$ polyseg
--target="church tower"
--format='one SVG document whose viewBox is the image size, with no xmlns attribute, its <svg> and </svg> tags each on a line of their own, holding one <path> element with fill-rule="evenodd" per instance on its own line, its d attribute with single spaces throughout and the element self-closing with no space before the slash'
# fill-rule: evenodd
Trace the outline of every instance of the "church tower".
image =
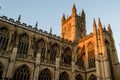
<svg viewBox="0 0 120 80">
<path fill-rule="evenodd" d="M 86 23 L 84 10 L 82 10 L 82 13 L 78 15 L 77 12 L 75 5 L 75 3 L 72 8 L 72 12 L 71 16 L 67 17 L 66 17 L 64 13 L 62 18 L 61 33 L 61 37 L 65 39 L 67 39 L 73 42 L 76 41 L 77 41 L 82 37 L 86 35 Z"/>
</svg>

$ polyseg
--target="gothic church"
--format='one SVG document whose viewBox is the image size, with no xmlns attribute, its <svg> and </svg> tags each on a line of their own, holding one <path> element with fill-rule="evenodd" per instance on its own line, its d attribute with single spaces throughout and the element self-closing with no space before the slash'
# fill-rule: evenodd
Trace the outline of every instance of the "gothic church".
<svg viewBox="0 0 120 80">
<path fill-rule="evenodd" d="M 51 32 L 43 31 L 42 29 L 38 29 L 37 26 L 37 22 L 35 26 L 36 27 L 33 27 L 20 22 L 20 16 L 16 22 L 13 18 L 8 18 L 5 16 L 1 16 L 0 19 L 0 80 L 120 80 L 120 65 L 118 59 L 117 53 L 114 40 L 113 35 L 110 24 L 108 25 L 107 29 L 102 27 L 102 24 L 99 17 L 97 25 L 95 19 L 93 21 L 93 30 L 90 34 L 86 34 L 86 16 L 84 12 L 84 10 L 82 10 L 81 14 L 77 14 L 77 11 L 75 5 L 73 5 L 72 12 L 70 16 L 66 18 L 67 17 L 63 14 L 61 21 L 61 32 L 60 36 L 57 36 L 50 31 Z"/>
</svg>

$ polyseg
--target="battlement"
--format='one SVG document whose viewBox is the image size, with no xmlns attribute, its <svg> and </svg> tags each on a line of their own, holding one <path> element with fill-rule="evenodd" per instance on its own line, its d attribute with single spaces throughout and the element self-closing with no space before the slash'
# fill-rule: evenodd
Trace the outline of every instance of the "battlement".
<svg viewBox="0 0 120 80">
<path fill-rule="evenodd" d="M 17 20 L 11 19 L 13 18 L 7 18 L 9 17 L 2 15 L 4 16 L 0 16 L 0 21 L 3 21 L 13 25 L 19 26 L 19 27 L 27 29 L 31 31 L 34 31 L 42 35 L 47 36 L 54 39 L 61 41 L 64 41 L 66 43 L 72 44 L 72 41 L 70 41 L 67 39 L 62 38 L 59 36 L 55 34 L 53 34 L 49 32 L 42 30 L 44 29 L 39 29 L 36 27 L 31 26 L 33 25 L 27 25 L 26 23 L 22 23 Z"/>
</svg>

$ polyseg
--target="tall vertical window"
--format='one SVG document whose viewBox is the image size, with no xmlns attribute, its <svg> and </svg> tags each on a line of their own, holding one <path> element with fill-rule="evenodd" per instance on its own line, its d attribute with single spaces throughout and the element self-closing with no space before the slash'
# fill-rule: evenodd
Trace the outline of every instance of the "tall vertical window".
<svg viewBox="0 0 120 80">
<path fill-rule="evenodd" d="M 88 60 L 89 68 L 91 68 L 95 67 L 95 56 L 94 49 L 94 45 L 91 43 L 89 43 L 88 46 Z"/>
<path fill-rule="evenodd" d="M 24 65 L 20 67 L 15 71 L 13 78 L 13 80 L 30 80 L 30 72 L 27 66 L 25 65 Z"/>
<path fill-rule="evenodd" d="M 71 64 L 72 58 L 72 54 L 70 48 L 66 48 L 63 55 L 65 56 L 63 56 L 64 58 L 64 63 L 67 64 Z"/>
<path fill-rule="evenodd" d="M 76 80 L 83 80 L 82 76 L 79 74 L 76 76 Z"/>
<path fill-rule="evenodd" d="M 53 63 L 56 59 L 56 55 L 60 54 L 59 53 L 59 48 L 57 44 L 54 44 L 51 49 L 50 58 L 50 59 Z"/>
<path fill-rule="evenodd" d="M 42 39 L 40 40 L 39 40 L 36 47 L 38 52 L 39 51 L 40 51 L 41 57 L 41 61 L 44 61 L 45 57 L 45 49 L 46 49 L 44 40 Z"/>
<path fill-rule="evenodd" d="M 39 79 L 37 80 L 52 80 L 50 71 L 48 69 L 44 69 L 44 71 L 43 69 L 39 75 Z"/>
<path fill-rule="evenodd" d="M 2 80 L 3 68 L 1 62 L 0 65 L 0 80 Z"/>
<path fill-rule="evenodd" d="M 25 34 L 24 34 L 20 36 L 18 40 L 18 49 L 17 54 L 18 52 L 17 57 L 21 58 L 25 58 L 23 59 L 27 58 L 28 51 L 29 41 L 28 36 Z"/>
<path fill-rule="evenodd" d="M 59 80 L 69 80 L 69 76 L 66 72 L 62 72 L 59 77 Z"/>
<path fill-rule="evenodd" d="M 90 80 L 97 80 L 97 77 L 96 76 L 92 74 L 89 79 Z"/>
<path fill-rule="evenodd" d="M 7 48 L 8 43 L 9 39 L 9 33 L 7 29 L 5 28 L 1 28 L 0 31 L 0 52 L 2 50 L 6 50 Z"/>
<path fill-rule="evenodd" d="M 85 51 L 83 50 L 80 51 L 80 47 L 77 52 L 77 63 L 78 67 L 83 68 L 84 66 L 84 61 L 85 55 Z"/>
</svg>

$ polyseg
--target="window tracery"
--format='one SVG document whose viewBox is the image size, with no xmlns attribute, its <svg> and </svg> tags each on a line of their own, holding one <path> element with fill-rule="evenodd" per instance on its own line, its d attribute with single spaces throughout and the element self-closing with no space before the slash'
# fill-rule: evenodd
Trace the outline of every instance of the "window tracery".
<svg viewBox="0 0 120 80">
<path fill-rule="evenodd" d="M 13 78 L 13 80 L 30 80 L 30 71 L 29 71 L 27 66 L 25 65 L 24 65 L 20 67 L 15 71 Z"/>
<path fill-rule="evenodd" d="M 50 59 L 53 63 L 56 59 L 56 57 L 59 53 L 59 48 L 57 44 L 54 44 L 52 47 L 50 57 Z"/>
<path fill-rule="evenodd" d="M 89 43 L 88 48 L 88 60 L 89 68 L 91 68 L 95 67 L 95 56 L 94 49 L 94 45 L 91 43 Z"/>
<path fill-rule="evenodd" d="M 29 39 L 27 35 L 25 34 L 23 34 L 19 37 L 18 42 L 18 49 L 17 54 L 18 52 L 17 57 L 20 58 L 25 58 L 23 59 L 27 58 L 28 49 L 29 45 Z"/>
<path fill-rule="evenodd" d="M 45 49 L 46 51 L 45 43 L 43 39 L 42 38 L 39 42 L 38 40 L 37 46 L 36 44 L 37 52 L 40 52 L 41 56 L 41 61 L 43 62 L 45 58 Z"/>
<path fill-rule="evenodd" d="M 50 71 L 47 69 L 45 69 L 42 71 L 41 72 L 39 75 L 39 79 L 37 80 L 52 80 Z"/>
<path fill-rule="evenodd" d="M 82 76 L 79 74 L 76 76 L 76 80 L 83 80 Z"/>
<path fill-rule="evenodd" d="M 63 55 L 64 61 L 65 64 L 69 64 L 70 66 L 72 59 L 72 54 L 70 48 L 66 48 Z"/>
<path fill-rule="evenodd" d="M 84 64 L 85 52 L 82 50 L 81 52 L 79 47 L 77 54 L 77 63 L 78 67 L 83 68 L 84 68 Z"/>
<path fill-rule="evenodd" d="M 4 50 L 3 51 L 7 49 L 7 47 L 9 39 L 9 33 L 7 29 L 5 28 L 1 28 L 0 31 L 0 50 Z"/>
<path fill-rule="evenodd" d="M 66 72 L 62 72 L 59 77 L 59 80 L 69 80 L 69 76 Z"/>
</svg>

